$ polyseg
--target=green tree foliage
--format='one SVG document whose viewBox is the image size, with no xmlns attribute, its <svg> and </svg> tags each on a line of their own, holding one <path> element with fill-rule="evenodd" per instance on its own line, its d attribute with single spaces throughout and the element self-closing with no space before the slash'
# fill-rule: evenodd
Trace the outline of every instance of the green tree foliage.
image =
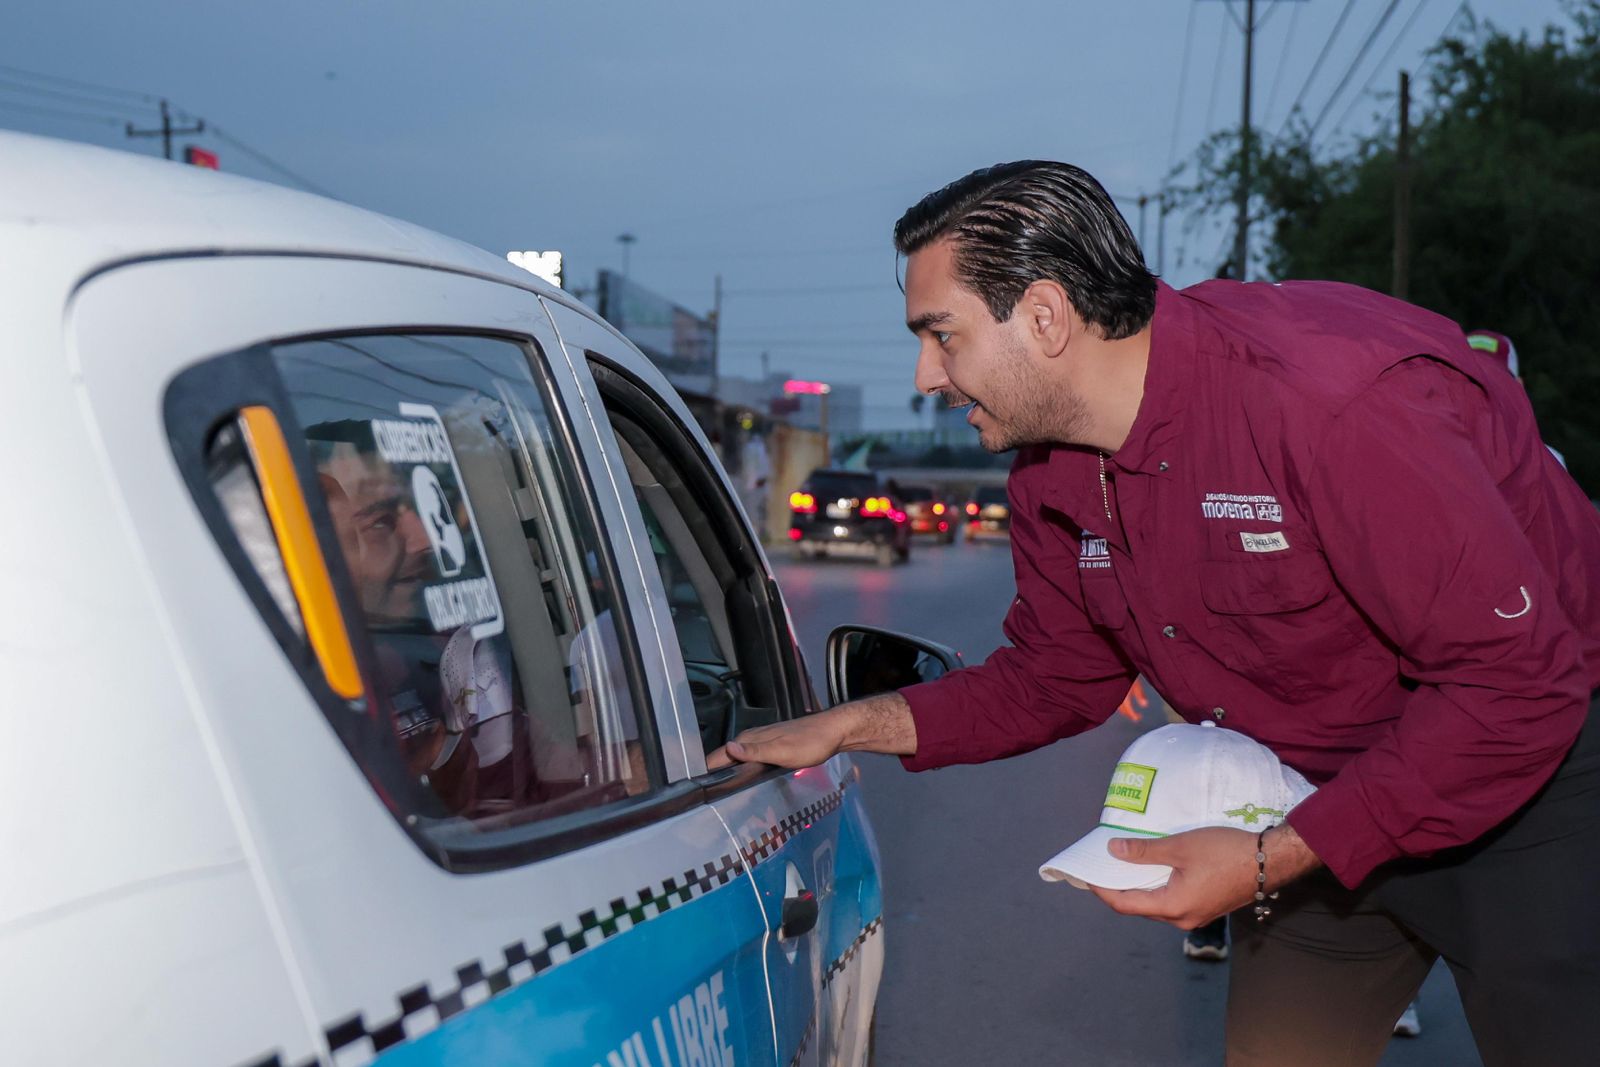
<svg viewBox="0 0 1600 1067">
<path fill-rule="evenodd" d="M 1540 37 L 1510 36 L 1486 24 L 1441 42 L 1432 54 L 1428 89 L 1413 100 L 1410 300 L 1450 317 L 1467 329 L 1488 328 L 1510 335 L 1518 348 L 1524 380 L 1546 440 L 1565 453 L 1575 478 L 1600 498 L 1600 312 L 1593 287 L 1600 281 L 1600 0 L 1578 0 L 1567 5 L 1568 23 L 1547 27 Z M 1320 152 L 1303 126 L 1275 139 L 1257 133 L 1252 136 L 1252 218 L 1269 276 L 1344 280 L 1385 292 L 1393 285 L 1396 154 L 1392 120 L 1381 132 L 1343 151 Z M 1190 165 L 1194 181 L 1178 193 L 1192 208 L 1224 209 L 1236 187 L 1239 159 L 1237 135 L 1220 135 L 1205 143 Z"/>
</svg>

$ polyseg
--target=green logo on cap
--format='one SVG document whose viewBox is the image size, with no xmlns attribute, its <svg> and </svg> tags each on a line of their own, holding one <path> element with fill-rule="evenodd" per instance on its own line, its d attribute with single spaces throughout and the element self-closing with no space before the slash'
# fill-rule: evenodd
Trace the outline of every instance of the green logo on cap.
<svg viewBox="0 0 1600 1067">
<path fill-rule="evenodd" d="M 1117 808 L 1138 813 L 1145 813 L 1151 790 L 1157 772 L 1156 768 L 1130 763 L 1117 763 L 1106 797 L 1105 806 Z"/>
<path fill-rule="evenodd" d="M 1261 818 L 1265 816 L 1275 816 L 1280 819 L 1284 817 L 1286 813 L 1281 810 L 1257 806 L 1251 803 L 1247 803 L 1239 808 L 1226 811 L 1222 814 L 1230 818 L 1241 818 L 1246 825 L 1253 825 Z"/>
</svg>

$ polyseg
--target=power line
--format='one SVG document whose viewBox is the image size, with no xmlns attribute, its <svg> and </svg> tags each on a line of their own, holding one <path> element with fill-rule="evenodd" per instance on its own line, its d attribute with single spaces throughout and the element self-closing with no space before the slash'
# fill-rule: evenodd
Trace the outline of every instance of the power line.
<svg viewBox="0 0 1600 1067">
<path fill-rule="evenodd" d="M 1333 106 L 1399 4 L 1400 0 L 1390 0 L 1359 49 L 1354 60 L 1348 67 L 1311 126 L 1310 132 L 1314 133 Z"/>
<path fill-rule="evenodd" d="M 1432 65 L 1435 55 L 1435 50 L 1450 32 L 1459 17 L 1465 14 L 1470 14 L 1471 9 L 1468 0 L 1462 0 L 1433 42 L 1425 52 L 1426 57 L 1413 76 L 1413 81 L 1419 81 Z M 1398 107 L 1399 102 L 1397 98 L 1380 125 L 1387 125 Z"/>
<path fill-rule="evenodd" d="M 888 290 L 899 291 L 899 286 L 886 283 L 806 287 L 780 287 L 725 290 L 725 296 L 763 297 L 780 297 L 796 295 L 861 292 Z"/>
<path fill-rule="evenodd" d="M 198 124 L 203 123 L 209 132 L 270 170 L 288 179 L 307 191 L 334 199 L 333 194 L 317 185 L 267 154 L 180 106 L 173 105 L 179 117 Z M 95 93 L 148 103 L 160 103 L 163 98 L 150 93 L 53 75 L 0 63 L 0 73 Z M 120 125 L 124 119 L 111 119 L 101 115 L 92 116 L 79 112 L 58 111 L 0 101 L 0 107 L 37 114 Z M 14 82 L 0 82 L 0 88 L 10 84 L 17 91 L 68 98 L 68 94 L 56 90 L 18 84 Z M 94 100 L 81 96 L 74 99 L 97 106 L 127 108 L 126 104 Z"/>
<path fill-rule="evenodd" d="M 1420 0 L 1397 34 L 1389 47 L 1370 73 L 1360 92 L 1354 97 L 1333 128 L 1332 134 L 1336 135 L 1343 127 L 1370 88 L 1372 83 L 1388 63 L 1403 42 L 1420 15 L 1427 7 L 1432 0 Z"/>
<path fill-rule="evenodd" d="M 289 168 L 273 159 L 261 151 L 252 147 L 213 123 L 208 123 L 207 129 L 220 140 L 243 152 L 262 165 L 294 182 L 307 191 L 331 199 L 339 199 L 333 193 L 313 183 Z"/>
<path fill-rule="evenodd" d="M 121 118 L 78 111 L 74 111 L 0 100 L 0 108 L 13 111 L 40 116 L 89 122 L 117 127 L 122 126 L 125 120 Z"/>
<path fill-rule="evenodd" d="M 1282 133 L 1298 111 L 1310 87 L 1314 81 L 1355 4 L 1356 0 L 1347 0 L 1332 30 L 1328 36 L 1296 98 L 1286 114 L 1278 132 Z"/>
<path fill-rule="evenodd" d="M 1287 65 L 1287 59 L 1297 26 L 1298 20 L 1301 12 L 1306 5 L 1302 3 L 1296 3 L 1290 18 L 1290 22 L 1280 52 L 1280 60 L 1274 75 L 1271 90 L 1268 97 L 1268 107 L 1279 99 L 1279 91 L 1282 77 Z M 1262 126 L 1266 125 L 1266 113 L 1264 108 Z"/>
<path fill-rule="evenodd" d="M 1174 117 L 1167 164 L 1167 170 L 1170 174 L 1176 158 L 1178 140 L 1192 47 L 1195 16 L 1198 4 L 1191 2 L 1189 7 L 1184 47 L 1176 96 Z"/>
<path fill-rule="evenodd" d="M 1227 32 L 1227 26 L 1225 22 L 1219 22 L 1219 38 L 1216 67 L 1214 73 L 1209 101 L 1205 128 L 1208 133 L 1213 127 L 1218 88 L 1223 80 L 1222 75 L 1227 45 L 1230 38 Z"/>
<path fill-rule="evenodd" d="M 0 78 L 0 92 L 23 93 L 44 98 L 85 105 L 96 108 L 116 107 L 131 110 L 127 105 L 110 103 L 104 99 L 50 89 Z"/>
<path fill-rule="evenodd" d="M 103 94 L 137 100 L 146 103 L 155 103 L 159 99 L 157 95 L 123 88 L 119 88 L 25 69 L 6 64 L 0 64 L 0 71 L 16 76 Z"/>
<path fill-rule="evenodd" d="M 917 344 L 917 339 L 908 333 L 901 338 L 793 338 L 730 338 L 723 341 L 724 345 L 735 346 L 808 347 L 835 348 L 844 347 L 854 348 L 865 347 L 889 347 L 913 350 Z"/>
</svg>

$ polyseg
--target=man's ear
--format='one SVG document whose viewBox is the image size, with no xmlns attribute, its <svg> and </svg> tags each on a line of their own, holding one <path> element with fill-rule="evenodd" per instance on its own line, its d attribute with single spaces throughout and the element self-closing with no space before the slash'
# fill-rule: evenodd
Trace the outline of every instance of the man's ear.
<svg viewBox="0 0 1600 1067">
<path fill-rule="evenodd" d="M 1082 325 L 1063 287 L 1052 279 L 1039 279 L 1030 284 L 1021 297 L 1014 314 L 1023 316 L 1022 324 L 1047 357 L 1053 358 L 1063 353 Z"/>
</svg>

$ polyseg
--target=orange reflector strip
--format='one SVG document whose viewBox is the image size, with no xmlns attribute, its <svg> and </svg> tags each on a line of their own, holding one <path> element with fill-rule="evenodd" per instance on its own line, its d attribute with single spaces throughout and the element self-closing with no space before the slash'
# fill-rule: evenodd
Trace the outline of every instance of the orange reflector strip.
<svg viewBox="0 0 1600 1067">
<path fill-rule="evenodd" d="M 265 406 L 250 406 L 239 413 L 262 494 L 289 579 L 304 618 L 307 636 L 329 686 L 342 698 L 354 701 L 362 696 L 364 689 L 352 646 L 281 427 L 273 412 Z"/>
</svg>

